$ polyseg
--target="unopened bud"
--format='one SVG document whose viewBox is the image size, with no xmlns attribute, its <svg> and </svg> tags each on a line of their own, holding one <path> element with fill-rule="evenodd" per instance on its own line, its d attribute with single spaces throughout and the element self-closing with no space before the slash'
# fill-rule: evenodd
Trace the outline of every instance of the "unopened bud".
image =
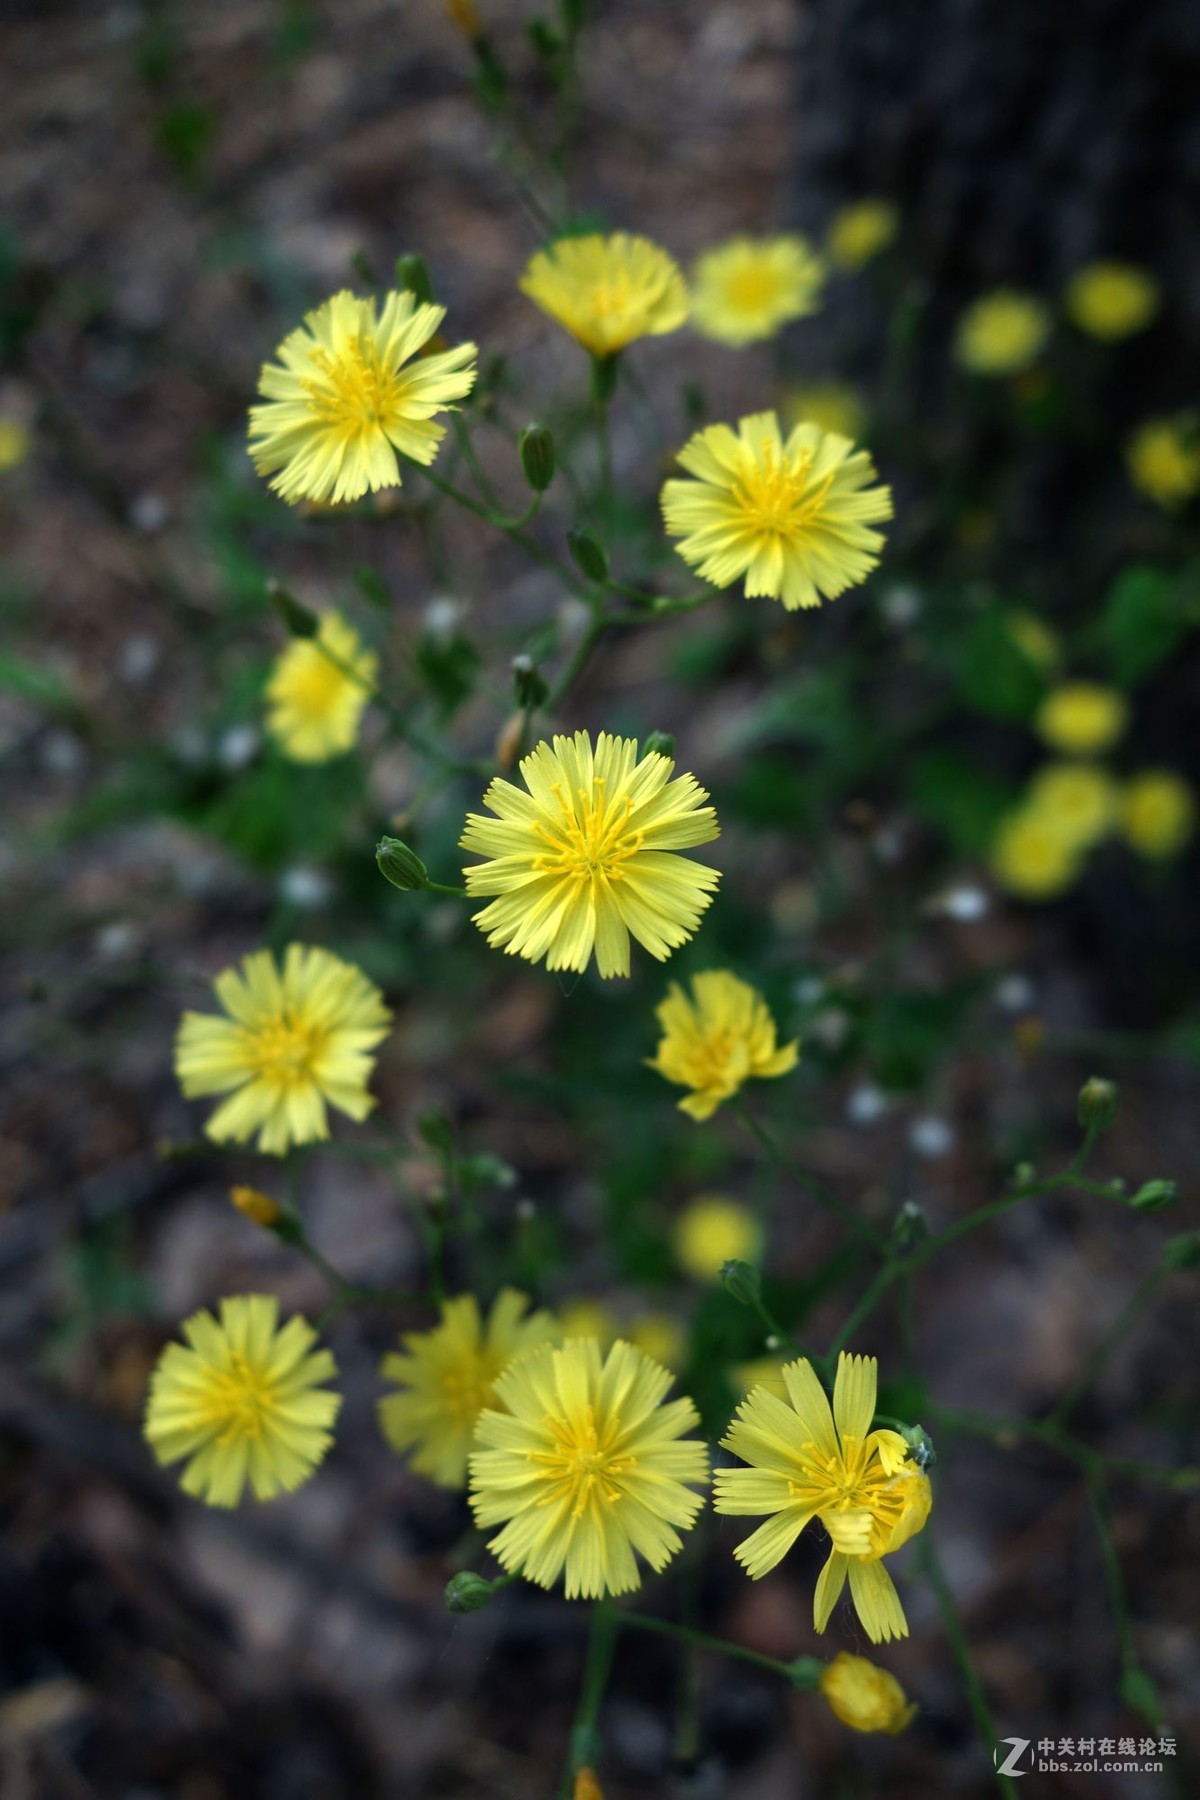
<svg viewBox="0 0 1200 1800">
<path fill-rule="evenodd" d="M 803 1691 L 816 1690 L 825 1667 L 821 1659 L 810 1656 L 802 1656 L 797 1658 L 788 1665 L 788 1670 L 793 1686 Z"/>
<path fill-rule="evenodd" d="M 567 542 L 570 553 L 578 568 L 590 581 L 601 582 L 607 579 L 609 564 L 607 554 L 600 542 L 593 534 L 585 529 L 572 529 L 567 532 Z"/>
<path fill-rule="evenodd" d="M 674 734 L 660 731 L 652 731 L 645 739 L 643 749 L 645 755 L 657 754 L 673 760 L 675 755 L 676 744 Z"/>
<path fill-rule="evenodd" d="M 554 480 L 556 469 L 556 457 L 553 437 L 546 427 L 538 423 L 531 423 L 520 432 L 518 440 L 519 453 L 523 472 L 530 488 L 537 493 L 545 492 Z"/>
<path fill-rule="evenodd" d="M 899 1209 L 893 1222 L 891 1234 L 894 1247 L 900 1251 L 907 1251 L 915 1247 L 929 1236 L 929 1228 L 924 1210 L 915 1201 L 905 1201 Z"/>
<path fill-rule="evenodd" d="M 499 769 L 510 770 L 520 754 L 526 728 L 526 714 L 521 710 L 510 716 L 497 735 L 494 747 L 494 757 Z"/>
<path fill-rule="evenodd" d="M 761 1297 L 761 1278 L 759 1272 L 750 1264 L 742 1260 L 730 1259 L 721 1266 L 721 1278 L 726 1289 L 735 1300 L 744 1305 L 756 1307 Z"/>
<path fill-rule="evenodd" d="M 1090 1077 L 1079 1090 L 1077 1109 L 1078 1120 L 1081 1126 L 1102 1131 L 1110 1127 L 1116 1118 L 1119 1106 L 1119 1090 L 1113 1082 L 1097 1077 Z"/>
<path fill-rule="evenodd" d="M 1014 1168 L 1012 1180 L 1015 1187 L 1021 1189 L 1029 1186 L 1036 1180 L 1036 1168 L 1033 1163 L 1025 1161 L 1020 1163 Z"/>
<path fill-rule="evenodd" d="M 530 709 L 542 706 L 549 696 L 549 688 L 530 656 L 522 654 L 513 658 L 511 665 L 513 675 L 515 699 L 522 708 Z"/>
<path fill-rule="evenodd" d="M 399 839 L 386 836 L 379 841 L 376 852 L 376 861 L 380 871 L 391 884 L 402 891 L 419 891 L 428 885 L 428 872 L 426 866 L 410 847 Z"/>
<path fill-rule="evenodd" d="M 427 267 L 423 258 L 414 252 L 396 257 L 394 268 L 397 285 L 401 292 L 410 292 L 418 302 L 428 304 L 433 302 L 434 295 Z"/>
<path fill-rule="evenodd" d="M 230 1190 L 229 1197 L 234 1207 L 255 1224 L 264 1228 L 273 1228 L 281 1218 L 282 1210 L 276 1201 L 264 1192 L 248 1186 L 235 1186 Z"/>
<path fill-rule="evenodd" d="M 268 599 L 291 636 L 301 639 L 310 639 L 316 637 L 320 628 L 319 616 L 301 602 L 279 582 L 272 580 L 267 585 Z"/>
<path fill-rule="evenodd" d="M 1194 1269 L 1200 1265 L 1200 1231 L 1191 1231 L 1169 1240 L 1162 1250 L 1162 1263 L 1164 1268 L 1173 1271 L 1181 1271 Z"/>
<path fill-rule="evenodd" d="M 1132 1208 L 1141 1212 L 1156 1211 L 1175 1204 L 1178 1199 L 1178 1186 L 1173 1180 L 1157 1179 L 1146 1183 L 1131 1197 L 1128 1203 Z"/>
<path fill-rule="evenodd" d="M 446 1608 L 451 1614 L 466 1614 L 481 1610 L 490 1604 L 495 1594 L 497 1585 L 472 1571 L 464 1570 L 455 1575 L 447 1584 L 443 1594 Z"/>
</svg>

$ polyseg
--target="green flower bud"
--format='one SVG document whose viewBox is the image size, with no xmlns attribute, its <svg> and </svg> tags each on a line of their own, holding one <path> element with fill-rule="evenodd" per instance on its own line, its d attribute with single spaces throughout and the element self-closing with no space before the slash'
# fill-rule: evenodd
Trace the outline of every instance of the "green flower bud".
<svg viewBox="0 0 1200 1800">
<path fill-rule="evenodd" d="M 912 1201 L 906 1201 L 899 1209 L 892 1224 L 891 1235 L 893 1245 L 898 1251 L 905 1252 L 914 1248 L 930 1235 L 925 1212 L 920 1205 Z"/>
<path fill-rule="evenodd" d="M 675 738 L 673 734 L 659 731 L 652 731 L 644 741 L 643 754 L 657 754 L 673 759 L 675 755 Z"/>
<path fill-rule="evenodd" d="M 920 1423 L 901 1428 L 899 1434 L 909 1447 L 912 1459 L 923 1471 L 936 1463 L 937 1457 L 933 1442 Z"/>
<path fill-rule="evenodd" d="M 567 534 L 567 542 L 570 553 L 578 568 L 590 581 L 601 582 L 607 578 L 609 565 L 606 551 L 595 536 L 585 529 L 570 529 Z"/>
<path fill-rule="evenodd" d="M 545 492 L 554 480 L 556 469 L 556 456 L 553 438 L 549 430 L 539 423 L 533 422 L 520 432 L 518 441 L 520 458 L 524 475 L 531 489 L 537 493 Z"/>
<path fill-rule="evenodd" d="M 733 1259 L 725 1262 L 721 1269 L 721 1278 L 727 1290 L 735 1300 L 746 1306 L 756 1306 L 761 1298 L 761 1278 L 759 1272 L 751 1265 L 744 1261 Z"/>
<path fill-rule="evenodd" d="M 789 1675 L 793 1686 L 802 1691 L 811 1691 L 817 1688 L 826 1665 L 821 1659 L 810 1656 L 800 1656 L 789 1664 Z"/>
<path fill-rule="evenodd" d="M 428 304 L 433 302 L 433 290 L 427 267 L 423 258 L 414 252 L 396 257 L 394 268 L 397 285 L 400 291 L 412 293 L 417 302 Z"/>
<path fill-rule="evenodd" d="M 1132 1208 L 1141 1212 L 1149 1212 L 1159 1210 L 1176 1203 L 1178 1199 L 1178 1191 L 1177 1184 L 1173 1180 L 1157 1179 L 1145 1183 L 1131 1198 L 1128 1203 Z"/>
<path fill-rule="evenodd" d="M 522 709 L 532 709 L 542 706 L 549 696 L 549 688 L 531 657 L 525 654 L 514 656 L 511 665 L 514 683 L 514 692 L 517 703 Z"/>
<path fill-rule="evenodd" d="M 1115 1083 L 1098 1077 L 1091 1077 L 1083 1084 L 1078 1096 L 1077 1114 L 1080 1125 L 1086 1128 L 1091 1127 L 1101 1131 L 1109 1128 L 1116 1118 L 1119 1105 L 1119 1091 Z"/>
<path fill-rule="evenodd" d="M 462 1570 L 448 1582 L 444 1591 L 445 1606 L 450 1613 L 458 1615 L 471 1613 L 487 1607 L 494 1597 L 497 1585 L 470 1570 Z"/>
<path fill-rule="evenodd" d="M 392 885 L 403 891 L 419 891 L 428 885 L 428 871 L 421 859 L 401 840 L 385 836 L 378 844 L 376 854 L 377 865 L 384 876 Z"/>
<path fill-rule="evenodd" d="M 1181 1271 L 1194 1269 L 1200 1266 L 1200 1231 L 1191 1231 L 1169 1240 L 1162 1250 L 1162 1264 L 1165 1269 L 1172 1271 Z"/>
<path fill-rule="evenodd" d="M 302 603 L 277 581 L 273 579 L 267 583 L 267 597 L 291 636 L 301 639 L 312 639 L 318 634 L 320 626 L 319 616 Z"/>
</svg>

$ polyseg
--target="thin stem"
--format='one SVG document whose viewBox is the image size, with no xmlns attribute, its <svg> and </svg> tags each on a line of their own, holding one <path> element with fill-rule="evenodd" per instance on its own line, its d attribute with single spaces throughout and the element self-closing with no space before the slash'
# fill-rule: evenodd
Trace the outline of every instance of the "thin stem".
<svg viewBox="0 0 1200 1800">
<path fill-rule="evenodd" d="M 571 1736 L 569 1756 L 561 1790 L 564 1800 L 570 1795 L 574 1777 L 583 1767 L 593 1767 L 597 1760 L 600 1748 L 596 1722 L 608 1683 L 618 1627 L 622 1620 L 609 1597 L 593 1603 L 590 1620 L 587 1653 L 581 1691 Z"/>
<path fill-rule="evenodd" d="M 489 772 L 487 765 L 474 761 L 456 759 L 414 728 L 398 707 L 384 696 L 376 685 L 343 659 L 317 636 L 308 640 L 330 664 L 345 677 L 365 691 L 387 716 L 396 735 L 430 760 L 455 773 L 480 774 Z"/>
<path fill-rule="evenodd" d="M 460 412 L 456 411 L 451 414 L 451 427 L 462 457 L 483 500 L 490 509 L 499 510 L 500 504 L 499 498 L 480 463 L 471 438 L 470 429 Z"/>
<path fill-rule="evenodd" d="M 1004 1449 L 1023 1439 L 1034 1439 L 1076 1463 L 1086 1472 L 1093 1470 L 1111 1475 L 1123 1474 L 1161 1483 L 1177 1491 L 1200 1491 L 1200 1467 L 1184 1465 L 1174 1467 L 1111 1456 L 1093 1449 L 1062 1427 L 1049 1421 L 981 1414 L 930 1403 L 929 1415 L 935 1426 L 985 1438 Z"/>
<path fill-rule="evenodd" d="M 1131 1615 L 1119 1560 L 1114 1543 L 1106 1489 L 1102 1475 L 1093 1469 L 1087 1476 L 1087 1488 L 1097 1536 L 1106 1588 L 1118 1642 L 1123 1689 L 1133 1688 L 1140 1698 L 1126 1702 L 1134 1704 L 1158 1731 L 1163 1724 L 1152 1682 L 1141 1667 L 1135 1647 Z"/>
<path fill-rule="evenodd" d="M 888 1255 L 887 1239 L 867 1222 L 858 1218 L 836 1194 L 791 1162 L 768 1130 L 751 1113 L 739 1096 L 734 1103 L 737 1114 L 760 1145 L 781 1170 L 806 1189 L 817 1202 L 833 1214 L 850 1231 L 881 1254 Z"/>
<path fill-rule="evenodd" d="M 977 1730 L 986 1750 L 993 1751 L 997 1741 L 991 1710 L 977 1673 L 966 1636 L 950 1589 L 927 1532 L 920 1540 L 920 1561 L 934 1594 L 946 1635 L 964 1683 Z M 996 1778 L 1000 1791 L 1012 1800 L 1017 1800 L 1017 1791 L 1011 1778 L 997 1771 Z"/>
<path fill-rule="evenodd" d="M 511 541 L 542 566 L 554 572 L 572 592 L 584 598 L 590 598 L 591 591 L 570 568 L 524 533 L 517 524 L 494 513 L 471 496 L 436 474 L 432 469 L 419 464 L 414 465 L 421 477 L 436 489 L 486 522 L 503 531 Z"/>
<path fill-rule="evenodd" d="M 1079 1375 L 1050 1412 L 1047 1423 L 1057 1426 L 1066 1420 L 1102 1371 L 1112 1354 L 1154 1298 L 1166 1274 L 1160 1264 L 1150 1271 L 1115 1318 L 1086 1362 Z"/>
<path fill-rule="evenodd" d="M 872 1281 L 831 1342 L 828 1355 L 830 1361 L 834 1362 L 895 1281 L 899 1279 L 902 1267 L 896 1262 L 890 1262 L 877 1272 Z"/>
<path fill-rule="evenodd" d="M 791 1682 L 794 1676 L 790 1665 L 738 1644 L 699 1631 L 692 1628 L 638 1613 L 623 1611 L 619 1615 L 621 1625 L 669 1637 L 696 1648 L 753 1664 Z"/>
<path fill-rule="evenodd" d="M 592 611 L 591 619 L 544 704 L 545 711 L 552 713 L 558 708 L 579 678 L 612 621 L 594 599 L 589 601 Z"/>
</svg>

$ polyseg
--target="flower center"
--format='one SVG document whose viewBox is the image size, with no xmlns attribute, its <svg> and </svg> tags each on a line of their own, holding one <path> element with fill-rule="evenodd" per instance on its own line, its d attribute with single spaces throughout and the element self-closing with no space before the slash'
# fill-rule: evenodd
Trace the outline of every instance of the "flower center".
<svg viewBox="0 0 1200 1800">
<path fill-rule="evenodd" d="M 286 1010 L 279 1017 L 265 1023 L 250 1035 L 249 1053 L 257 1075 L 284 1087 L 290 1087 L 312 1077 L 312 1066 L 325 1041 L 326 1031 L 322 1025 L 300 1020 Z"/>
<path fill-rule="evenodd" d="M 443 1370 L 437 1380 L 441 1402 L 458 1426 L 470 1426 L 493 1400 L 495 1371 L 481 1359 L 474 1358 L 467 1363 Z"/>
<path fill-rule="evenodd" d="M 287 701 L 299 712 L 317 718 L 323 718 L 338 700 L 347 680 L 340 670 L 319 650 L 314 650 L 312 656 L 297 664 L 290 673 L 287 689 Z"/>
<path fill-rule="evenodd" d="M 799 537 L 821 516 L 833 477 L 833 471 L 814 484 L 811 477 L 812 455 L 804 449 L 791 456 L 766 444 L 756 457 L 746 459 L 740 479 L 733 486 L 733 496 L 747 517 L 747 523 L 759 530 L 791 538 Z"/>
<path fill-rule="evenodd" d="M 773 272 L 767 268 L 749 267 L 736 272 L 729 280 L 727 291 L 728 302 L 734 310 L 749 313 L 754 313 L 771 305 L 776 300 L 778 284 Z"/>
<path fill-rule="evenodd" d="M 749 1065 L 748 1051 L 743 1038 L 729 1026 L 700 1029 L 692 1047 L 690 1062 L 693 1079 L 701 1087 L 720 1087 L 732 1082 L 736 1084 L 745 1078 Z"/>
<path fill-rule="evenodd" d="M 347 340 L 336 354 L 319 345 L 310 350 L 309 362 L 315 373 L 303 382 L 315 420 L 350 436 L 386 426 L 397 415 L 404 379 L 382 362 L 375 342 L 368 336 L 361 334 Z"/>
<path fill-rule="evenodd" d="M 552 1484 L 551 1491 L 537 1504 L 544 1506 L 567 1501 L 573 1517 L 579 1518 L 595 1500 L 609 1505 L 623 1497 L 618 1478 L 635 1467 L 635 1458 L 615 1456 L 612 1451 L 617 1426 L 611 1421 L 602 1434 L 597 1427 L 594 1408 L 586 1402 L 572 1419 L 562 1419 L 547 1415 L 543 1423 L 554 1443 L 552 1450 L 526 1452 L 528 1461 L 541 1467 Z"/>
<path fill-rule="evenodd" d="M 576 806 L 571 806 L 559 782 L 551 785 L 558 804 L 560 816 L 548 825 L 539 819 L 532 829 L 549 847 L 547 852 L 534 857 L 532 867 L 539 872 L 571 877 L 582 883 L 619 879 L 624 873 L 623 867 L 642 847 L 644 833 L 628 829 L 633 804 L 627 796 L 620 806 L 610 807 L 606 798 L 604 777 L 595 778 L 592 793 L 579 789 Z"/>
<path fill-rule="evenodd" d="M 234 1351 L 231 1355 L 228 1370 L 210 1374 L 201 1407 L 206 1423 L 219 1433 L 219 1443 L 230 1444 L 245 1439 L 258 1439 L 262 1435 L 275 1400 L 272 1384 L 250 1365 L 242 1353 Z"/>
</svg>

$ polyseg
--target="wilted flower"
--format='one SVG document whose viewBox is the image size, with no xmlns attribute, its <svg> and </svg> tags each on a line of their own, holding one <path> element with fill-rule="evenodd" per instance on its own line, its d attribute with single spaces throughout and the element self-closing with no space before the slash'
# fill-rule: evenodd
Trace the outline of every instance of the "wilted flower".
<svg viewBox="0 0 1200 1800">
<path fill-rule="evenodd" d="M 749 1078 L 774 1078 L 790 1071 L 799 1059 L 798 1041 L 779 1047 L 776 1040 L 776 1025 L 761 994 L 725 969 L 699 973 L 691 979 L 691 1000 L 675 982 L 670 984 L 667 996 L 656 1008 L 656 1017 L 664 1034 L 649 1065 L 670 1082 L 693 1089 L 678 1105 L 697 1120 L 708 1119 L 721 1103 L 736 1094 Z"/>
<path fill-rule="evenodd" d="M 664 1404 L 672 1375 L 629 1344 L 617 1341 L 603 1358 L 594 1339 L 575 1339 L 556 1349 L 544 1344 L 516 1360 L 495 1383 L 500 1407 L 482 1412 L 470 1461 L 471 1505 L 480 1528 L 504 1527 L 487 1545 L 506 1569 L 548 1589 L 565 1573 L 565 1597 L 590 1599 L 632 1591 L 642 1584 L 634 1550 L 659 1573 L 682 1547 L 679 1531 L 691 1528 L 704 1500 L 690 1488 L 705 1486 L 709 1469 L 706 1445 L 681 1435 L 698 1424 L 698 1414 L 689 1398 Z"/>
<path fill-rule="evenodd" d="M 1123 733 L 1128 719 L 1128 702 L 1117 690 L 1094 683 L 1078 681 L 1063 684 L 1053 689 L 1041 704 L 1034 721 L 1039 734 L 1051 747 L 1067 755 L 1085 757 L 1102 753 L 1111 747 Z"/>
<path fill-rule="evenodd" d="M 1135 432 L 1126 449 L 1126 461 L 1132 485 L 1155 504 L 1168 511 L 1179 509 L 1200 491 L 1200 423 L 1195 414 L 1185 413 L 1173 417 L 1148 420 Z"/>
<path fill-rule="evenodd" d="M 812 423 L 798 424 L 784 440 L 774 411 L 741 418 L 736 432 L 724 423 L 707 427 L 692 436 L 676 458 L 692 479 L 667 480 L 660 496 L 667 533 L 681 539 L 677 552 L 704 577 L 723 589 L 742 579 L 747 598 L 762 595 L 781 600 L 787 610 L 816 606 L 864 580 L 876 565 L 885 539 L 870 526 L 892 517 L 891 489 L 872 485 L 877 475 L 869 454 Z"/>
<path fill-rule="evenodd" d="M 361 299 L 344 289 L 308 315 L 278 348 L 279 361 L 263 366 L 258 386 L 263 403 L 250 408 L 250 454 L 260 475 L 273 475 L 272 488 L 291 504 L 304 500 L 341 503 L 402 483 L 397 452 L 422 465 L 433 462 L 445 429 L 432 418 L 468 394 L 474 384 L 476 345 L 468 343 L 412 361 L 437 331 L 446 314 L 443 307 L 418 303 L 410 292 L 389 293 L 378 315 L 374 298 Z"/>
<path fill-rule="evenodd" d="M 1190 785 L 1175 770 L 1149 769 L 1138 773 L 1125 784 L 1120 796 L 1120 826 L 1125 839 L 1137 853 L 1151 860 L 1170 859 L 1182 850 L 1195 830 L 1196 800 Z"/>
<path fill-rule="evenodd" d="M 1138 267 L 1119 261 L 1099 261 L 1078 271 L 1068 284 L 1065 300 L 1067 315 L 1085 333 L 1103 341 L 1117 341 L 1142 331 L 1153 319 L 1160 306 L 1159 286 L 1152 276 Z"/>
<path fill-rule="evenodd" d="M 834 215 L 828 230 L 826 246 L 831 262 L 844 271 L 856 271 L 889 247 L 898 234 L 900 221 L 899 211 L 893 203 L 879 197 L 865 197 L 843 207 Z"/>
<path fill-rule="evenodd" d="M 223 1093 L 231 1094 L 206 1123 L 206 1134 L 215 1141 L 247 1142 L 257 1131 L 260 1151 L 282 1155 L 292 1146 L 328 1138 L 327 1103 L 356 1120 L 364 1119 L 375 1103 L 366 1088 L 373 1066 L 372 1051 L 385 1035 L 391 1016 L 378 989 L 357 969 L 324 949 L 290 944 L 281 971 L 268 950 L 243 957 L 241 971 L 226 969 L 214 981 L 214 991 L 228 1017 L 185 1012 L 176 1039 L 175 1068 L 186 1098 Z"/>
<path fill-rule="evenodd" d="M 638 759 L 638 741 L 600 733 L 594 751 L 587 732 L 539 743 L 519 765 L 528 792 L 499 777 L 488 788 L 482 801 L 496 817 L 469 814 L 460 846 L 490 859 L 463 870 L 469 895 L 496 897 L 474 919 L 491 944 L 553 969 L 585 970 L 594 952 L 601 977 L 629 975 L 630 934 L 661 962 L 694 933 L 720 878 L 717 872 L 677 854 L 718 837 L 719 828 L 707 795 L 690 774 L 671 779 L 674 762 L 655 752 Z"/>
<path fill-rule="evenodd" d="M 1037 357 L 1049 336 L 1050 316 L 1042 302 L 1032 296 L 1011 290 L 997 290 L 976 300 L 960 318 L 956 340 L 956 355 L 959 362 L 973 374 L 994 377 L 1015 374 L 1027 368 Z"/>
<path fill-rule="evenodd" d="M 624 233 L 561 238 L 532 257 L 520 281 L 520 289 L 596 357 L 608 357 L 639 337 L 666 334 L 679 328 L 688 316 L 688 295 L 683 276 L 671 256 L 646 238 Z"/>
<path fill-rule="evenodd" d="M 893 1675 L 866 1659 L 842 1651 L 825 1667 L 819 1679 L 818 1686 L 830 1709 L 841 1722 L 854 1730 L 865 1733 L 881 1732 L 894 1735 L 904 1730 L 916 1714 L 916 1705 L 908 1703 L 902 1688 Z"/>
<path fill-rule="evenodd" d="M 676 1257 L 683 1270 L 697 1281 L 706 1282 L 715 1280 L 729 1260 L 756 1262 L 762 1246 L 762 1229 L 749 1209 L 720 1195 L 705 1195 L 694 1200 L 676 1217 L 672 1229 L 672 1239 Z"/>
<path fill-rule="evenodd" d="M 527 1312 L 530 1302 L 525 1295 L 507 1287 L 500 1292 L 485 1321 L 474 1296 L 464 1295 L 441 1303 L 441 1322 L 431 1330 L 403 1334 L 403 1354 L 389 1353 L 381 1363 L 380 1374 L 401 1390 L 379 1401 L 379 1419 L 384 1436 L 394 1449 L 411 1454 L 412 1468 L 446 1489 L 466 1486 L 467 1461 L 479 1415 L 494 1400 L 496 1379 L 516 1355 L 557 1335 L 557 1323 L 547 1311 Z"/>
<path fill-rule="evenodd" d="M 791 234 L 772 238 L 738 236 L 700 256 L 693 268 L 691 278 L 691 323 L 705 337 L 736 347 L 772 337 L 787 323 L 817 311 L 826 274 L 825 265 L 802 236 Z"/>
<path fill-rule="evenodd" d="M 143 1431 L 160 1464 L 188 1459 L 180 1482 L 185 1492 L 219 1508 L 236 1506 L 247 1483 L 260 1501 L 297 1487 L 310 1476 L 330 1446 L 342 1397 L 321 1387 L 337 1374 L 330 1351 L 313 1351 L 317 1332 L 299 1315 L 277 1329 L 278 1303 L 273 1296 L 252 1295 L 222 1299 L 219 1322 L 206 1310 L 199 1311 L 182 1324 L 187 1347 L 174 1342 L 164 1349 L 152 1377 Z"/>
<path fill-rule="evenodd" d="M 351 749 L 356 741 L 362 714 L 370 698 L 378 667 L 378 656 L 362 647 L 358 634 L 337 611 L 324 613 L 316 638 L 292 640 L 276 660 L 266 688 L 268 730 L 288 758 L 309 764 L 326 761 Z"/>
</svg>

